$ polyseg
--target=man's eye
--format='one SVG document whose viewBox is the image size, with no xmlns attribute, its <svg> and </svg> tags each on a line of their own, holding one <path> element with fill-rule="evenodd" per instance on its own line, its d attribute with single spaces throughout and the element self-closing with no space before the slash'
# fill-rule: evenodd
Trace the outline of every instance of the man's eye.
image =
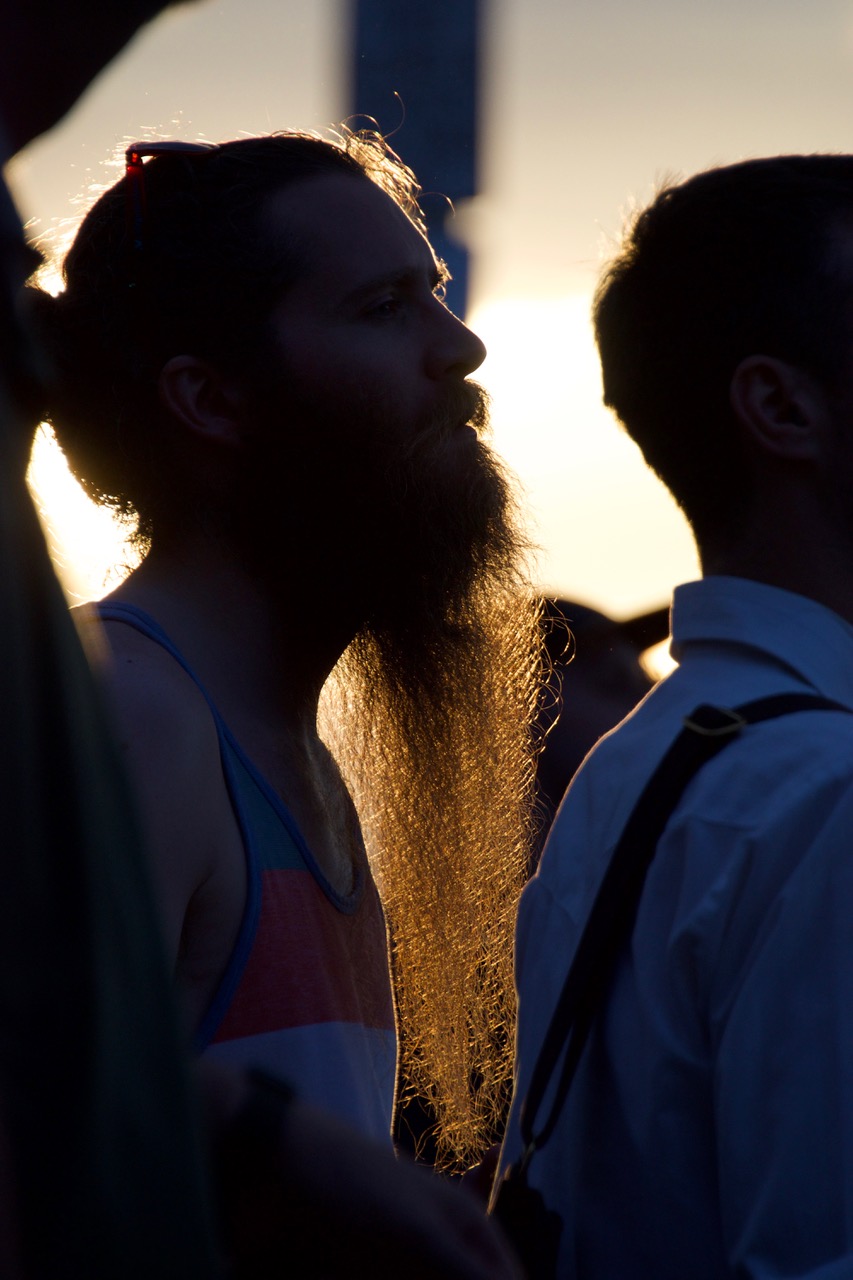
<svg viewBox="0 0 853 1280">
<path fill-rule="evenodd" d="M 401 299 L 394 297 L 390 297 L 381 300 L 380 302 L 373 304 L 368 308 L 368 315 L 377 318 L 384 318 L 393 316 L 398 312 L 401 306 Z"/>
</svg>

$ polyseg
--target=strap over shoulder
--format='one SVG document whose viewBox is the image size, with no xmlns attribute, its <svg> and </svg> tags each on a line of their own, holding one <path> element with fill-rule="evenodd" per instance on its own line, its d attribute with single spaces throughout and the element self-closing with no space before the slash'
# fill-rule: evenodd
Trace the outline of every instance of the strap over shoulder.
<svg viewBox="0 0 853 1280">
<path fill-rule="evenodd" d="M 603 878 L 579 942 L 531 1078 L 529 1089 L 519 1112 L 525 1164 L 550 1137 L 556 1125 L 595 1014 L 604 1000 L 618 957 L 631 932 L 645 878 L 660 838 L 686 787 L 702 766 L 740 735 L 746 727 L 785 715 L 805 711 L 838 711 L 853 714 L 853 709 L 823 696 L 803 691 L 766 696 L 732 708 L 702 704 L 684 718 L 682 727 L 643 790 L 625 826 Z M 535 1127 L 537 1114 L 561 1056 L 563 1060 L 559 1082 L 549 1115 L 537 1132 Z"/>
</svg>

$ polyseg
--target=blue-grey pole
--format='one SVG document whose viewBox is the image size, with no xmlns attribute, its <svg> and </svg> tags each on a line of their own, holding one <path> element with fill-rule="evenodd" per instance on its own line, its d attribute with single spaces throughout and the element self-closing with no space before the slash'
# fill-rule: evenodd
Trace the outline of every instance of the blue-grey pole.
<svg viewBox="0 0 853 1280">
<path fill-rule="evenodd" d="M 373 118 L 406 163 L 413 168 L 424 190 L 423 205 L 435 251 L 446 261 L 453 278 L 448 288 L 448 305 L 462 317 L 467 304 L 468 256 L 466 249 L 451 238 L 452 216 L 448 203 L 471 198 L 477 190 L 477 142 L 479 34 L 485 0 L 352 0 L 353 28 L 351 109 L 354 115 Z"/>
</svg>

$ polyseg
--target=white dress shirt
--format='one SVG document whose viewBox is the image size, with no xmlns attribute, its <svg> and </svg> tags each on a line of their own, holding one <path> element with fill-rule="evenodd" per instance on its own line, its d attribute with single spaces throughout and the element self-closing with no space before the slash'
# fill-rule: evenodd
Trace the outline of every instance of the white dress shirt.
<svg viewBox="0 0 853 1280">
<path fill-rule="evenodd" d="M 691 782 L 661 840 L 647 878 L 630 944 L 626 945 L 603 1011 L 594 1026 L 556 1132 L 531 1164 L 530 1181 L 563 1216 L 559 1277 L 585 1280 L 704 1280 L 711 1277 L 853 1279 L 853 714 L 809 710 L 748 728 Z M 517 1087 L 502 1163 L 519 1154 L 518 1109 L 603 870 L 645 782 L 680 729 L 682 717 L 703 701 L 730 707 L 766 695 L 794 690 L 817 692 L 853 708 L 853 629 L 833 612 L 803 597 L 743 579 L 716 577 L 677 588 L 673 608 L 673 651 L 681 666 L 587 757 L 560 810 L 537 875 L 526 888 L 519 913 L 516 962 L 520 1002 Z"/>
</svg>

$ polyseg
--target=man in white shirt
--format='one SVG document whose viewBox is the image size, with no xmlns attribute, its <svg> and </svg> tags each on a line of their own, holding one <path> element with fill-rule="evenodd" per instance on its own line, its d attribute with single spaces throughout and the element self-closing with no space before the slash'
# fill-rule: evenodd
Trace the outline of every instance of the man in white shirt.
<svg viewBox="0 0 853 1280">
<path fill-rule="evenodd" d="M 810 709 L 746 728 L 690 782 L 656 848 L 637 907 L 553 1131 L 530 1157 L 526 1180 L 561 1222 L 556 1275 L 594 1280 L 705 1280 L 714 1277 L 847 1277 L 853 1275 L 853 939 L 849 906 L 853 898 L 853 714 Z M 681 665 L 592 753 L 563 802 L 541 866 L 521 901 L 516 958 L 520 1011 L 516 1096 L 502 1159 L 504 1169 L 521 1157 L 521 1117 L 538 1056 L 604 869 L 650 775 L 698 703 L 733 707 L 766 695 L 809 692 L 853 708 L 853 327 L 853 157 L 809 156 L 754 161 L 702 174 L 664 192 L 639 216 L 599 289 L 594 310 L 607 400 L 683 508 L 695 532 L 705 578 L 675 591 L 672 650 Z M 558 1063 L 541 1105 L 526 1118 L 540 1135 L 553 1110 Z"/>
</svg>

